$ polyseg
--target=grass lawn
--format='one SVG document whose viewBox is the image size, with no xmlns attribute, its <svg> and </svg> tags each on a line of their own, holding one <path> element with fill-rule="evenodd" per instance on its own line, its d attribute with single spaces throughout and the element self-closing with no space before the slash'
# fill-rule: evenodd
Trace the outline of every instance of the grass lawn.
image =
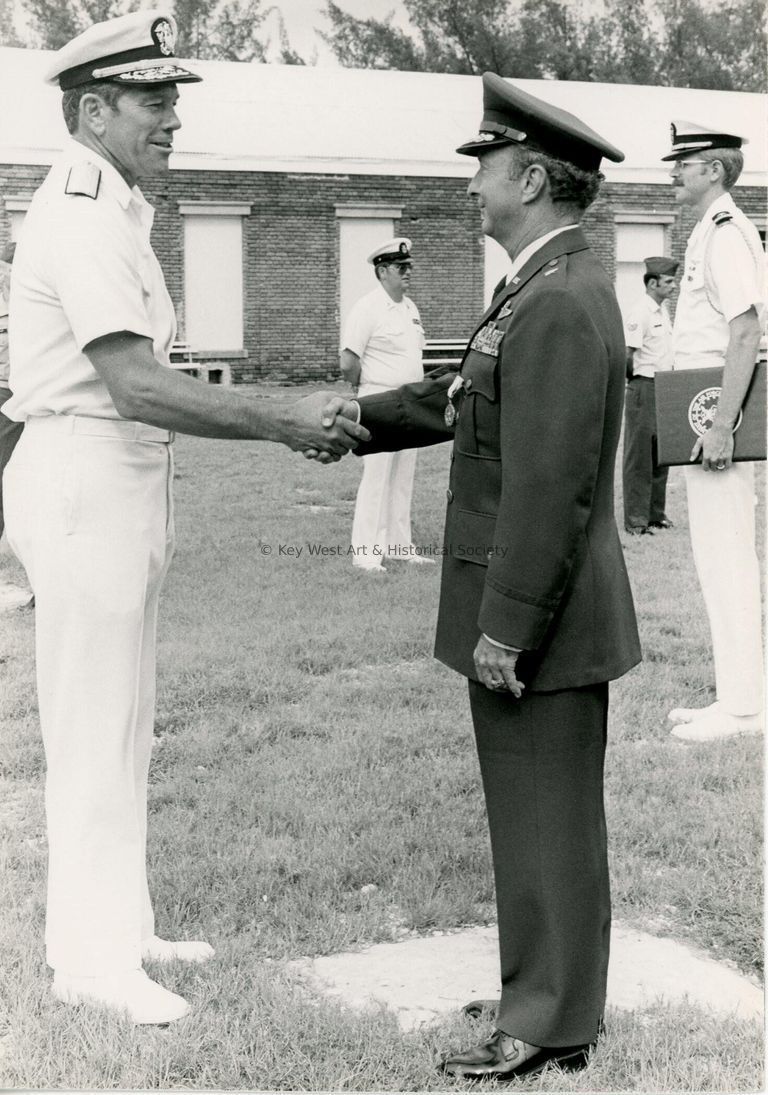
<svg viewBox="0 0 768 1095">
<path fill-rule="evenodd" d="M 193 1001 L 193 1015 L 166 1030 L 136 1028 L 109 1016 L 62 1008 L 50 998 L 43 946 L 45 851 L 42 794 L 43 760 L 36 715 L 32 611 L 0 615 L 0 1088 L 194 1088 L 325 1091 L 436 1090 L 446 1086 L 433 1069 L 436 1054 L 474 1040 L 479 1027 L 457 1017 L 441 1027 L 402 1036 L 390 1014 L 360 1015 L 308 996 L 284 965 L 290 959 L 495 919 L 488 841 L 464 681 L 431 659 L 440 568 L 395 564 L 379 579 L 354 571 L 346 552 L 361 464 L 354 458 L 325 469 L 274 445 L 180 438 L 176 444 L 177 555 L 165 588 L 161 617 L 157 733 L 151 776 L 150 874 L 160 935 L 210 939 L 218 957 L 203 968 L 164 967 L 157 977 Z M 613 686 L 606 784 L 615 916 L 657 934 L 688 940 L 756 975 L 762 962 L 762 741 L 749 738 L 695 746 L 670 737 L 665 716 L 671 706 L 709 702 L 712 680 L 708 627 L 690 556 L 681 473 L 672 471 L 668 510 L 676 528 L 653 537 L 627 538 L 626 554 L 639 614 L 645 662 Z M 684 1006 L 607 1014 L 608 1031 L 587 1071 L 571 1077 L 551 1072 L 527 1085 L 544 1091 L 749 1091 L 762 1089 L 762 1033 L 754 1024 L 718 1019 Z M 413 508 L 415 543 L 440 546 L 449 448 L 443 446 L 420 453 Z M 16 560 L 0 558 L 0 579 L 22 580 Z M 271 386 L 253 392 L 269 399 L 286 394 Z"/>
</svg>

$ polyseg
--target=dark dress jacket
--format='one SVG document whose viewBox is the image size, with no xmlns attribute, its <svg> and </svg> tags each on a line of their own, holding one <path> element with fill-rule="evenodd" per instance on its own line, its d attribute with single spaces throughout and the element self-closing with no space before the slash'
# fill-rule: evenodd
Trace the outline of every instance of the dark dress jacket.
<svg viewBox="0 0 768 1095">
<path fill-rule="evenodd" d="M 531 691 L 547 691 L 578 687 L 615 679 L 641 660 L 634 608 L 614 515 L 613 478 L 624 396 L 625 347 L 622 323 L 613 288 L 578 227 L 559 233 L 535 253 L 509 285 L 500 289 L 473 334 L 460 367 L 463 389 L 452 400 L 459 414 L 453 426 L 446 423 L 449 386 L 455 373 L 361 399 L 361 420 L 373 437 L 357 454 L 433 444 L 454 437 L 444 541 L 443 572 L 434 656 L 463 675 L 477 680 L 472 654 L 481 633 L 522 649 L 516 673 Z"/>
</svg>

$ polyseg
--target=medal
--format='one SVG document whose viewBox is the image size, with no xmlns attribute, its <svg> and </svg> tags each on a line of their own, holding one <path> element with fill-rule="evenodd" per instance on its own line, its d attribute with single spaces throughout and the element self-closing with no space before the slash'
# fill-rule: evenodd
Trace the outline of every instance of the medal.
<svg viewBox="0 0 768 1095">
<path fill-rule="evenodd" d="M 448 402 L 444 414 L 444 420 L 447 427 L 449 428 L 453 427 L 458 417 L 458 412 L 452 401 L 455 395 L 459 393 L 465 385 L 465 381 L 463 376 L 459 374 L 453 380 L 447 391 Z"/>
</svg>

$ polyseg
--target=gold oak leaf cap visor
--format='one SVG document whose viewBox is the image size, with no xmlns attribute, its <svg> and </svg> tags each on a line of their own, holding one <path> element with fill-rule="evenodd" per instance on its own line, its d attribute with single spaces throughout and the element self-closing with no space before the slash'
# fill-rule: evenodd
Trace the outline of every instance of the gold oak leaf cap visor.
<svg viewBox="0 0 768 1095">
<path fill-rule="evenodd" d="M 483 115 L 478 136 L 460 146 L 456 151 L 461 154 L 475 156 L 490 148 L 513 144 L 530 147 L 589 171 L 598 170 L 603 157 L 618 163 L 624 161 L 624 154 L 575 116 L 526 92 L 494 73 L 486 72 L 483 76 Z"/>
<path fill-rule="evenodd" d="M 130 86 L 199 82 L 202 78 L 176 62 L 174 55 L 178 24 L 170 13 L 162 10 L 141 10 L 93 25 L 57 51 L 45 76 L 46 83 L 57 85 L 64 91 L 102 81 L 108 81 Z"/>
</svg>

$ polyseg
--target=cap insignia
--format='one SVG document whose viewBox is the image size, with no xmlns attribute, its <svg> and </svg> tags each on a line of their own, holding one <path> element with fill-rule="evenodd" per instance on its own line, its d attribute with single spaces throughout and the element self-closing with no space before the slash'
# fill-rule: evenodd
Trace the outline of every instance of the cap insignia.
<svg viewBox="0 0 768 1095">
<path fill-rule="evenodd" d="M 165 56 L 172 56 L 174 52 L 175 42 L 175 38 L 172 26 L 168 20 L 164 18 L 159 18 L 153 24 L 151 28 L 152 37 L 158 46 L 161 53 Z"/>
<path fill-rule="evenodd" d="M 147 69 L 139 69 L 119 74 L 117 78 L 120 82 L 151 83 L 171 79 L 179 75 L 182 70 L 178 69 L 176 65 L 171 64 L 160 67 Z"/>
</svg>

